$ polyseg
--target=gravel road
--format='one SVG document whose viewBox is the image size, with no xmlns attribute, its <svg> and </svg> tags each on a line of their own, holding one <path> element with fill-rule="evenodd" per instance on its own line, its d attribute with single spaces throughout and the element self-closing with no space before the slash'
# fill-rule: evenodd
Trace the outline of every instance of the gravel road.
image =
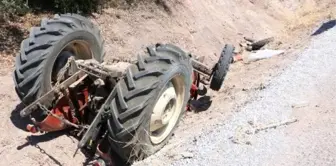
<svg viewBox="0 0 336 166">
<path fill-rule="evenodd" d="M 310 44 L 301 54 L 298 59 L 286 69 L 279 76 L 272 80 L 266 88 L 256 94 L 255 100 L 238 110 L 231 116 L 225 119 L 212 130 L 204 132 L 199 136 L 191 140 L 181 143 L 184 146 L 179 146 L 169 151 L 161 152 L 141 163 L 139 165 L 171 165 L 179 166 L 184 165 L 196 166 L 249 165 L 257 166 L 264 165 L 284 165 L 288 166 L 307 165 L 325 165 L 336 166 L 336 109 L 335 105 L 336 101 L 336 34 L 335 28 L 313 38 Z M 297 122 L 284 126 L 280 126 L 274 129 L 270 129 L 253 134 L 246 134 L 245 130 L 250 130 L 256 127 L 289 120 L 298 118 Z"/>
</svg>

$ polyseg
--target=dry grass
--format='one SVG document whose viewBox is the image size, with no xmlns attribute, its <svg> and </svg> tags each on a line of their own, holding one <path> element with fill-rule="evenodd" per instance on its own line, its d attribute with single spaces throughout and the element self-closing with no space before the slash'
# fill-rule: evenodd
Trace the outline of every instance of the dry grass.
<svg viewBox="0 0 336 166">
<path fill-rule="evenodd" d="M 21 17 L 17 17 L 12 20 L 8 20 L 4 21 L 4 24 L 0 24 L 0 64 L 2 65 L 9 66 L 13 64 L 14 58 L 18 52 L 20 47 L 21 41 L 25 39 L 28 35 L 29 34 L 29 30 L 32 26 L 36 26 L 39 25 L 41 17 L 43 17 L 47 15 L 47 14 L 34 15 L 32 14 L 25 14 L 27 15 Z"/>
<path fill-rule="evenodd" d="M 334 18 L 336 16 L 336 12 L 329 8 L 332 8 L 332 6 L 321 6 L 318 8 L 315 6 L 317 5 L 315 1 L 311 0 L 309 0 L 304 3 L 302 7 L 298 9 L 295 13 L 288 17 L 288 22 L 287 24 L 288 32 L 291 32 L 299 30 L 305 28 L 310 28 L 318 23 L 323 20 Z"/>
</svg>

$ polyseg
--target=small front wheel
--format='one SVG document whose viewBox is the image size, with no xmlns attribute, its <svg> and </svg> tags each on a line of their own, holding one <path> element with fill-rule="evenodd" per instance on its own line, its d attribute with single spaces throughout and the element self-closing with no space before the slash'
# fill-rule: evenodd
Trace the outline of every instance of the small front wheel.
<svg viewBox="0 0 336 166">
<path fill-rule="evenodd" d="M 234 47 L 235 46 L 229 45 L 225 45 L 225 46 L 218 61 L 218 62 L 215 67 L 210 85 L 210 87 L 212 90 L 219 91 L 224 81 L 226 75 L 229 69 L 229 66 L 233 57 Z"/>
</svg>

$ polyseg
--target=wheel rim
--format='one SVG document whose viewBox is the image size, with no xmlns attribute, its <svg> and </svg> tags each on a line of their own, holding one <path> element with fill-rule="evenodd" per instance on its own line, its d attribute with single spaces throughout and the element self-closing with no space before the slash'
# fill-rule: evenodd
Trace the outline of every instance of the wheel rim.
<svg viewBox="0 0 336 166">
<path fill-rule="evenodd" d="M 91 48 L 88 42 L 83 40 L 75 40 L 70 42 L 66 45 L 63 48 L 59 53 L 54 63 L 51 78 L 51 88 L 57 80 L 57 75 L 60 70 L 64 67 L 70 57 L 75 57 L 75 59 L 90 59 L 93 57 Z"/>
<path fill-rule="evenodd" d="M 172 78 L 170 82 L 166 86 L 163 92 L 154 106 L 154 108 L 151 116 L 150 127 L 150 139 L 153 144 L 159 144 L 165 140 L 170 134 L 176 125 L 184 108 L 183 107 L 184 100 L 185 96 L 184 94 L 185 92 L 184 81 L 182 76 L 179 75 Z"/>
</svg>

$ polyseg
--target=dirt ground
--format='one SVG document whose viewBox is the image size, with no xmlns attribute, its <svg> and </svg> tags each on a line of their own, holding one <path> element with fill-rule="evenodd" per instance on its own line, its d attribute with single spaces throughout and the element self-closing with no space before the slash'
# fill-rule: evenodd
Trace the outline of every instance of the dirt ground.
<svg viewBox="0 0 336 166">
<path fill-rule="evenodd" d="M 297 59 L 297 54 L 309 39 L 310 34 L 320 21 L 335 18 L 335 13 L 332 13 L 335 2 L 331 0 L 309 0 L 297 1 L 293 0 L 287 1 L 276 0 L 272 1 L 260 0 L 250 0 L 228 1 L 205 0 L 194 2 L 187 0 L 183 1 L 171 0 L 163 7 L 158 7 L 154 5 L 141 5 L 133 10 L 107 9 L 102 15 L 96 15 L 92 19 L 101 29 L 105 40 L 107 55 L 105 60 L 109 61 L 115 58 L 135 58 L 137 54 L 142 52 L 147 45 L 158 43 L 172 43 L 177 45 L 197 56 L 206 56 L 206 63 L 211 65 L 216 61 L 221 50 L 226 42 L 237 46 L 244 36 L 260 39 L 265 37 L 274 36 L 276 41 L 269 47 L 286 49 L 286 54 L 266 60 L 256 62 L 249 64 L 237 63 L 232 65 L 222 90 L 218 93 L 210 92 L 209 96 L 212 100 L 208 102 L 211 106 L 205 111 L 199 113 L 189 112 L 179 127 L 174 137 L 166 149 L 172 148 L 178 144 L 180 139 L 188 139 L 200 132 L 209 128 L 217 123 L 216 117 L 225 116 L 233 110 L 250 102 L 252 92 L 264 87 L 266 83 L 287 65 Z M 23 130 L 26 120 L 20 118 L 18 112 L 21 108 L 19 100 L 16 96 L 11 75 L 13 68 L 13 57 L 6 53 L 2 53 L 0 76 L 2 88 L 0 95 L 1 122 L 0 149 L 1 165 L 82 165 L 85 160 L 84 154 L 80 153 L 73 157 L 77 140 L 61 132 L 31 137 L 28 144 L 26 137 L 32 135 Z"/>
</svg>

